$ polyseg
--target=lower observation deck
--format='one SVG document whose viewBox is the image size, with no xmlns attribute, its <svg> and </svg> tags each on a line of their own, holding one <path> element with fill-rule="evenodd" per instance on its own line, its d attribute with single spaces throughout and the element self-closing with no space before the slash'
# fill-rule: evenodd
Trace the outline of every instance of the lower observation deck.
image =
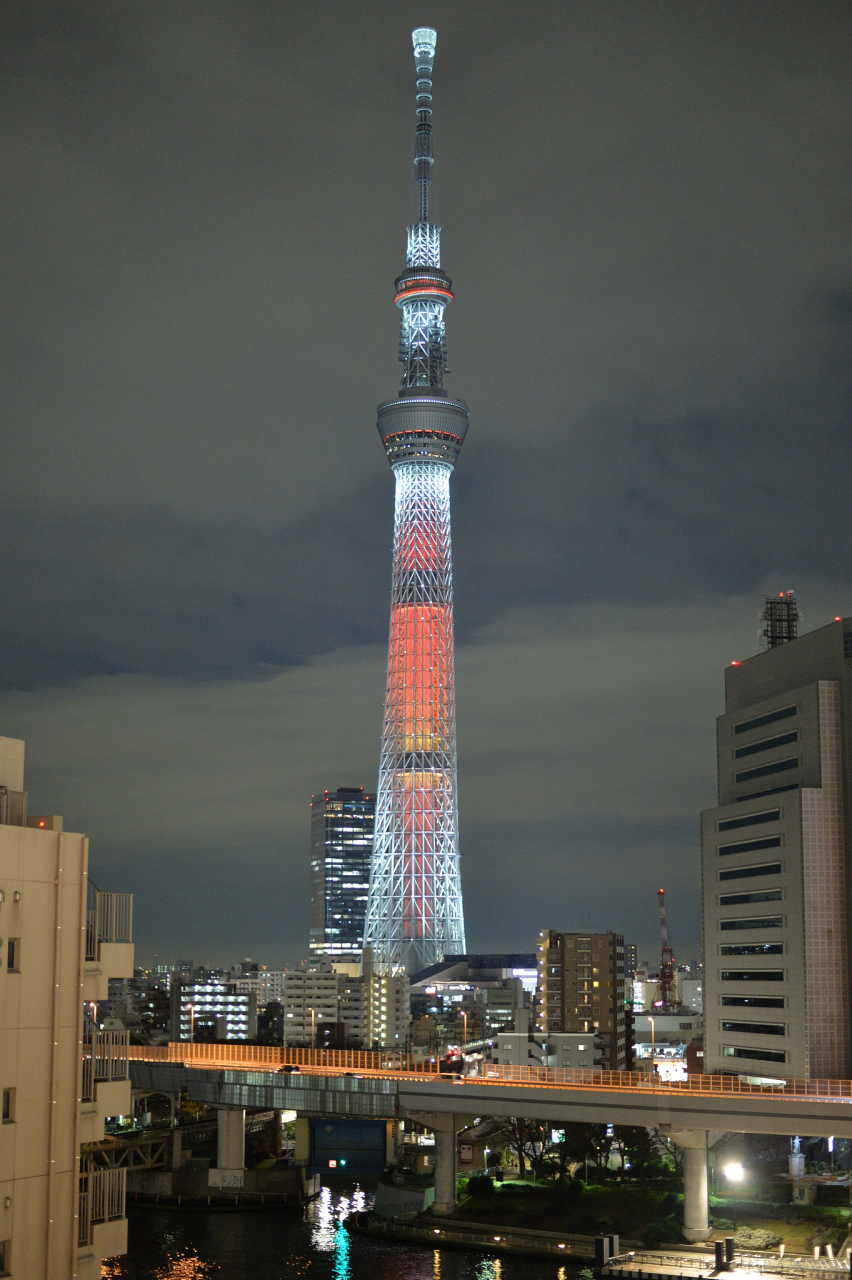
<svg viewBox="0 0 852 1280">
<path fill-rule="evenodd" d="M 395 399 L 379 405 L 377 425 L 391 465 L 402 461 L 439 462 L 454 466 L 460 452 L 469 424 L 468 406 L 463 401 L 450 398 L 438 388 L 408 388 Z"/>
</svg>

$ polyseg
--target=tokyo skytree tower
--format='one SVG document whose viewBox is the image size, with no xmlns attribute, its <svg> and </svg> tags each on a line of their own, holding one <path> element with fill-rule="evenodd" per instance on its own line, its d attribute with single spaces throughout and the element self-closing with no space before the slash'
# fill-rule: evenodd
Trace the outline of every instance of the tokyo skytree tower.
<svg viewBox="0 0 852 1280">
<path fill-rule="evenodd" d="M 468 428 L 468 407 L 442 389 L 446 358 L 444 309 L 453 297 L 450 280 L 440 267 L 440 228 L 429 221 L 429 194 L 432 177 L 431 90 L 436 31 L 423 27 L 412 32 L 416 70 L 415 169 L 419 219 L 407 228 L 407 266 L 396 282 L 396 303 L 401 309 L 400 359 L 404 367 L 401 392 L 378 408 L 378 428 L 395 477 L 395 519 L 389 655 L 370 886 L 363 945 L 372 948 L 379 972 L 414 972 L 450 954 L 465 953 L 465 941 L 459 860 L 449 479 Z"/>
</svg>

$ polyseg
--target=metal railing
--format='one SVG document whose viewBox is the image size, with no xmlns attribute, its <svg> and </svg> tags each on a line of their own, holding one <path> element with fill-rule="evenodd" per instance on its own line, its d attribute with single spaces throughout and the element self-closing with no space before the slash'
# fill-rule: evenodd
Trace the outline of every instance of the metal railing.
<svg viewBox="0 0 852 1280">
<path fill-rule="evenodd" d="M 478 1075 L 465 1077 L 479 1085 L 509 1085 L 625 1092 L 667 1096 L 687 1095 L 696 1097 L 757 1096 L 777 1098 L 779 1102 L 810 1100 L 831 1102 L 852 1101 L 852 1080 L 781 1080 L 775 1083 L 753 1084 L 731 1075 L 690 1075 L 686 1080 L 664 1081 L 643 1073 L 599 1070 L 500 1065 L 483 1062 Z M 274 1070 L 287 1065 L 316 1071 L 369 1073 L 434 1079 L 439 1073 L 439 1064 L 408 1053 L 372 1051 L 342 1051 L 281 1048 L 235 1043 L 203 1043 L 173 1042 L 166 1046 L 131 1046 L 130 1055 L 133 1059 L 264 1070 Z"/>
<path fill-rule="evenodd" d="M 84 1014 L 81 1101 L 90 1102 L 94 1100 L 96 1083 L 106 1081 L 122 1081 L 129 1078 L 129 1031 L 103 1031 L 96 1028 L 88 1005 Z"/>
<path fill-rule="evenodd" d="M 602 1274 L 621 1280 L 632 1280 L 638 1271 L 648 1273 L 661 1266 L 676 1268 L 681 1272 L 691 1270 L 708 1276 L 715 1270 L 715 1255 L 661 1250 L 623 1253 L 610 1259 L 602 1270 Z M 792 1276 L 801 1276 L 818 1272 L 838 1272 L 849 1273 L 849 1261 L 836 1258 L 812 1258 L 805 1255 L 780 1256 L 776 1249 L 758 1252 L 735 1249 L 735 1266 L 742 1270 Z"/>
<path fill-rule="evenodd" d="M 424 1062 L 407 1053 L 395 1051 L 317 1050 L 250 1045 L 237 1042 L 221 1043 L 193 1043 L 181 1041 L 162 1046 L 131 1046 L 130 1057 L 139 1060 L 243 1067 L 247 1069 L 276 1070 L 284 1066 L 330 1070 L 336 1072 L 348 1071 L 401 1074 L 434 1075 L 439 1071 L 437 1063 Z"/>
<path fill-rule="evenodd" d="M 93 1243 L 93 1228 L 97 1223 L 125 1218 L 126 1186 L 126 1168 L 95 1169 L 91 1168 L 81 1169 L 79 1197 L 78 1246 L 87 1246 Z"/>
<path fill-rule="evenodd" d="M 99 944 L 103 942 L 132 942 L 132 932 L 133 895 L 125 893 L 105 893 L 100 891 L 93 882 L 89 879 L 87 893 L 86 930 L 86 959 L 95 961 L 99 958 Z"/>
</svg>

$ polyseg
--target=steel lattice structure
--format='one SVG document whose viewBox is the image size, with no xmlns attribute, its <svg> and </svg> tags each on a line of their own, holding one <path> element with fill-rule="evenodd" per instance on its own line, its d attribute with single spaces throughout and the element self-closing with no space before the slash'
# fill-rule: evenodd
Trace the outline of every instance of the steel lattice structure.
<svg viewBox="0 0 852 1280">
<path fill-rule="evenodd" d="M 417 72 L 415 157 L 419 220 L 407 229 L 407 266 L 396 282 L 396 301 L 402 312 L 400 358 L 405 366 L 399 396 L 379 406 L 378 426 L 395 478 L 395 523 L 389 657 L 370 886 L 364 938 L 379 972 L 415 971 L 465 949 L 458 834 L 452 579 L 449 480 L 468 427 L 468 407 L 442 388 L 446 365 L 444 309 L 453 296 L 451 282 L 440 267 L 440 228 L 429 222 L 429 191 L 432 167 L 431 94 L 436 32 L 418 28 L 412 35 Z"/>
</svg>

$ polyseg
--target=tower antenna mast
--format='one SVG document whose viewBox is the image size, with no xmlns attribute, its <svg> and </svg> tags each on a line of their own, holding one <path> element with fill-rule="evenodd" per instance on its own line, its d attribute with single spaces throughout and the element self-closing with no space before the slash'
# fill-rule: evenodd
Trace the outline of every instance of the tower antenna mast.
<svg viewBox="0 0 852 1280">
<path fill-rule="evenodd" d="M 666 918 L 665 891 L 661 888 L 658 892 L 661 938 L 661 958 L 659 983 L 662 1011 L 667 1014 L 674 1011 L 676 1002 L 676 979 L 674 958 L 668 935 Z"/>
</svg>

